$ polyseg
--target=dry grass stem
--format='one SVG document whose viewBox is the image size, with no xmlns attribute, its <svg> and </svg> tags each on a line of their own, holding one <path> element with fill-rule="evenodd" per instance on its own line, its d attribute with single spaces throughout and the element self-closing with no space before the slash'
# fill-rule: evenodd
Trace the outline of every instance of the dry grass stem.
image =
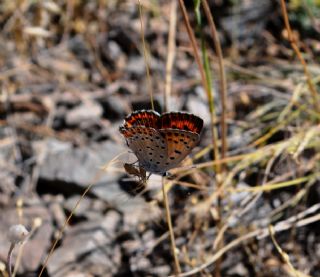
<svg viewBox="0 0 320 277">
<path fill-rule="evenodd" d="M 172 81 L 172 69 L 175 56 L 175 49 L 176 49 L 175 45 L 176 33 L 177 11 L 177 2 L 176 0 L 172 0 L 171 4 L 170 13 L 170 23 L 169 27 L 168 44 L 168 52 L 166 66 L 166 76 L 165 83 L 164 104 L 164 111 L 168 111 L 169 109 L 169 103 L 171 93 Z"/>
<path fill-rule="evenodd" d="M 221 157 L 222 159 L 226 157 L 227 150 L 228 146 L 227 139 L 227 127 L 226 123 L 227 105 L 226 106 L 227 100 L 227 84 L 224 63 L 223 56 L 220 42 L 218 33 L 208 4 L 206 0 L 201 0 L 207 18 L 208 20 L 211 33 L 211 37 L 214 43 L 214 47 L 217 54 L 219 66 L 220 80 L 220 87 L 221 109 Z"/>
<path fill-rule="evenodd" d="M 304 59 L 296 42 L 296 39 L 293 34 L 292 31 L 289 21 L 286 6 L 285 0 L 281 0 L 281 5 L 283 18 L 285 23 L 285 27 L 287 31 L 288 39 L 290 43 L 292 48 L 296 54 L 300 62 L 303 67 L 304 72 L 311 95 L 313 99 L 313 103 L 314 107 L 318 114 L 319 112 L 320 114 L 320 109 L 319 102 L 318 93 L 312 81 L 312 79 L 305 60 Z"/>
<path fill-rule="evenodd" d="M 269 234 L 275 247 L 285 263 L 288 265 L 290 273 L 292 273 L 292 276 L 296 277 L 300 277 L 307 276 L 307 275 L 301 273 L 294 268 L 290 260 L 290 258 L 288 254 L 282 249 L 276 240 L 275 235 L 274 237 L 275 233 L 273 226 L 271 225 L 269 225 Z"/>
<path fill-rule="evenodd" d="M 174 231 L 172 226 L 172 222 L 171 217 L 169 203 L 167 194 L 168 192 L 165 187 L 166 185 L 166 178 L 164 177 L 162 177 L 162 185 L 163 201 L 165 206 L 167 225 L 168 223 L 168 229 L 170 237 L 171 245 L 171 251 L 174 258 L 175 268 L 176 273 L 181 273 L 181 269 L 179 260 L 176 246 L 175 242 Z"/>
<path fill-rule="evenodd" d="M 184 2 L 183 0 L 179 0 L 180 8 L 182 12 L 184 20 L 184 21 L 188 34 L 192 47 L 192 53 L 194 56 L 199 69 L 200 74 L 201 78 L 202 84 L 206 92 L 208 101 L 209 103 L 209 108 L 211 117 L 210 120 L 211 127 L 212 141 L 214 151 L 213 155 L 214 155 L 216 160 L 219 160 L 220 157 L 217 144 L 218 136 L 217 137 L 217 132 L 214 125 L 216 115 L 214 113 L 213 101 L 213 97 L 211 92 L 211 88 L 208 87 L 208 83 L 206 77 L 205 71 L 200 58 L 199 51 L 195 36 L 192 29 Z M 217 173 L 221 173 L 221 168 L 219 162 L 216 166 L 216 169 Z"/>
<path fill-rule="evenodd" d="M 144 56 L 145 64 L 147 79 L 148 90 L 149 92 L 151 104 L 151 109 L 154 110 L 154 105 L 153 92 L 151 79 L 150 72 L 149 67 L 150 69 L 150 65 L 148 57 L 148 53 L 146 45 L 144 36 L 143 17 L 142 6 L 140 0 L 138 0 L 139 10 L 140 23 L 141 33 L 141 38 L 143 46 L 143 52 Z"/>
</svg>

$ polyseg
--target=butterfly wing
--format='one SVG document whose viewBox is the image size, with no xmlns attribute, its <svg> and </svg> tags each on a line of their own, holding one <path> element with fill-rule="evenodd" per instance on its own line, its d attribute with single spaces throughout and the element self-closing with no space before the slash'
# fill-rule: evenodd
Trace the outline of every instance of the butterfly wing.
<svg viewBox="0 0 320 277">
<path fill-rule="evenodd" d="M 137 111 L 133 112 L 125 118 L 124 122 L 120 128 L 130 128 L 136 126 L 141 126 L 148 127 L 157 128 L 157 123 L 160 116 L 157 112 L 150 110 L 139 110 L 141 111 Z"/>
<path fill-rule="evenodd" d="M 162 136 L 165 140 L 167 144 L 167 159 L 165 163 L 165 167 L 164 170 L 166 171 L 173 168 L 178 166 L 182 161 L 192 150 L 199 142 L 200 138 L 199 134 L 187 131 L 174 129 L 161 129 L 159 131 Z"/>
<path fill-rule="evenodd" d="M 163 169 L 167 160 L 167 145 L 165 140 L 158 131 L 153 128 L 139 126 L 141 127 L 132 127 L 127 129 L 125 128 L 120 128 L 120 132 L 124 135 L 128 146 L 134 153 L 138 157 L 139 165 L 145 169 L 145 170 L 153 173 L 162 174 L 164 173 Z"/>
<path fill-rule="evenodd" d="M 195 115 L 189 113 L 183 112 L 168 112 L 170 113 L 166 113 L 162 114 L 158 121 L 158 128 L 161 129 L 175 129 L 193 132 L 193 133 L 200 134 L 203 127 L 203 120 L 199 117 Z"/>
<path fill-rule="evenodd" d="M 199 142 L 200 133 L 203 127 L 203 120 L 195 115 L 183 112 L 171 112 L 160 115 L 156 112 L 149 110 L 142 110 L 131 113 L 124 121 L 119 129 L 122 134 L 126 138 L 127 144 L 135 154 L 139 161 L 139 165 L 148 171 L 153 173 L 162 174 L 178 165 L 192 150 Z"/>
</svg>

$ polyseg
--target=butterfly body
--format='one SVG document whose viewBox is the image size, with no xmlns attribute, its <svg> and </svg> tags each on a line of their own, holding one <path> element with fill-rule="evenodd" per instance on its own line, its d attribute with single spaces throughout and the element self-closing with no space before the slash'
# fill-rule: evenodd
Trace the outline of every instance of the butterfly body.
<svg viewBox="0 0 320 277">
<path fill-rule="evenodd" d="M 200 138 L 200 133 L 203 126 L 203 120 L 195 115 L 183 112 L 173 112 L 165 113 L 161 115 L 154 111 L 145 110 L 135 111 L 125 118 L 124 123 L 119 127 L 120 132 L 125 138 L 128 146 L 134 153 L 137 157 L 139 162 L 139 166 L 152 173 L 164 175 L 169 170 L 178 166 L 181 161 L 185 158 L 198 143 Z"/>
</svg>

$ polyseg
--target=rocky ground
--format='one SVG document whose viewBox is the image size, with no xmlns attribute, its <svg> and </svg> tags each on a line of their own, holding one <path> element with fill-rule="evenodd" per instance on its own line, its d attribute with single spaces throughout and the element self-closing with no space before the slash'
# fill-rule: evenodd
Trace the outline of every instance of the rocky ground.
<svg viewBox="0 0 320 277">
<path fill-rule="evenodd" d="M 11 225 L 24 224 L 31 234 L 21 251 L 17 276 L 38 276 L 47 255 L 71 211 L 73 215 L 47 264 L 43 276 L 57 277 L 86 276 L 169 276 L 175 272 L 161 189 L 161 176 L 152 175 L 142 193 L 138 178 L 127 174 L 122 167 L 124 162 L 135 161 L 118 129 L 125 116 L 134 110 L 150 109 L 150 99 L 143 52 L 139 11 L 136 1 L 8 1 L 0 2 L 0 80 L 1 88 L 0 111 L 0 268 L 3 274 L 10 243 L 6 235 Z M 205 166 L 206 162 L 213 161 L 209 106 L 179 6 L 176 11 L 177 25 L 175 58 L 172 73 L 172 91 L 167 109 L 189 111 L 202 117 L 205 123 L 200 142 L 185 163 L 204 164 L 202 168 L 193 168 L 186 173 L 171 172 L 172 187 L 168 194 L 181 269 L 193 276 L 320 276 L 319 199 L 319 116 L 313 106 L 302 67 L 285 38 L 280 5 L 267 1 L 245 1 L 238 5 L 209 0 L 221 39 L 227 76 L 227 107 L 228 149 L 223 191 L 217 189 L 217 174 L 211 165 Z M 155 108 L 159 113 L 165 110 L 164 97 L 171 1 L 142 1 L 144 34 L 150 54 L 150 69 Z M 317 87 L 319 72 L 319 31 L 296 24 L 296 29 L 314 82 Z M 212 68 L 214 94 L 217 116 L 216 127 L 220 126 L 221 105 L 218 66 L 208 26 L 204 19 L 203 32 Z M 192 3 L 185 0 L 194 32 L 198 33 Z M 282 250 L 289 255 L 291 263 L 285 261 L 272 238 L 276 240 Z M 75 210 L 75 205 L 91 183 L 92 186 Z M 225 251 L 221 261 L 215 258 L 221 248 Z M 281 187 L 260 187 L 294 181 Z M 13 261 L 19 260 L 18 246 L 13 253 Z M 274 226 L 275 236 L 270 236 L 269 223 Z M 223 244 L 216 243 L 223 233 Z M 196 187 L 182 186 L 183 181 Z M 219 267 L 221 275 L 213 272 Z M 296 275 L 290 265 L 298 271 Z"/>
</svg>

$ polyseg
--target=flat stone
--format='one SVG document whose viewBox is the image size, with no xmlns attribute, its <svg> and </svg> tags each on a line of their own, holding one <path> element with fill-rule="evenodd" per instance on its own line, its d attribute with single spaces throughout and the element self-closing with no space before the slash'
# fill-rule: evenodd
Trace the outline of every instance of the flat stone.
<svg viewBox="0 0 320 277">
<path fill-rule="evenodd" d="M 81 124 L 85 121 L 93 122 L 100 118 L 102 116 L 103 112 L 101 105 L 93 101 L 86 100 L 80 105 L 76 107 L 70 111 L 66 114 L 66 121 L 67 125 L 72 126 L 77 126 Z"/>
<path fill-rule="evenodd" d="M 65 147 L 48 149 L 47 157 L 41 167 L 40 173 L 40 177 L 43 181 L 52 182 L 60 182 L 64 183 L 63 186 L 56 184 L 56 185 L 63 193 L 63 189 L 67 189 L 66 184 L 72 184 L 77 187 L 82 189 L 87 187 L 90 183 L 99 184 L 103 184 L 116 182 L 118 176 L 118 173 L 109 172 L 104 174 L 100 168 L 107 163 L 124 150 L 124 148 L 117 144 L 110 142 L 106 142 L 101 144 L 94 144 L 84 147 Z"/>
<path fill-rule="evenodd" d="M 93 199 L 88 197 L 84 197 L 81 201 L 76 210 L 74 210 L 74 216 L 86 218 L 90 220 L 96 220 L 103 217 L 104 210 L 106 210 L 108 206 L 105 202 L 99 199 Z M 77 202 L 79 201 L 80 197 L 78 194 L 77 196 L 73 196 L 69 198 L 65 201 L 63 205 L 65 209 L 69 212 L 71 212 L 74 208 Z"/>
<path fill-rule="evenodd" d="M 50 276 L 53 277 L 64 277 L 70 271 L 75 269 L 79 272 L 85 272 L 97 276 L 111 276 L 120 270 L 119 269 L 121 262 L 121 256 L 120 247 L 114 244 L 115 233 L 111 231 L 110 226 L 114 224 L 114 218 L 106 216 L 103 220 L 93 221 L 89 221 L 82 223 L 70 228 L 66 233 L 61 246 L 56 250 L 50 260 L 47 268 Z"/>
<path fill-rule="evenodd" d="M 207 100 L 203 100 L 198 97 L 194 96 L 190 96 L 188 97 L 187 106 L 187 110 L 192 113 L 200 117 L 204 120 L 205 125 L 209 125 L 210 123 L 210 118 L 211 118 L 208 106 Z"/>
<path fill-rule="evenodd" d="M 74 195 L 80 195 L 90 184 L 94 184 L 88 193 L 106 202 L 112 207 L 120 211 L 124 214 L 125 225 L 130 226 L 134 226 L 138 222 L 142 222 L 157 217 L 159 213 L 159 209 L 155 207 L 151 208 L 141 196 L 131 197 L 120 188 L 118 182 L 120 178 L 120 174 L 111 170 L 107 171 L 103 171 L 101 167 L 106 164 L 120 153 L 126 151 L 121 145 L 109 141 L 101 144 L 94 144 L 82 148 L 64 147 L 60 146 L 58 147 L 52 146 L 51 151 L 50 148 L 40 170 L 40 178 L 37 189 L 40 191 L 60 193 L 67 196 Z M 121 160 L 116 166 L 121 167 Z M 86 200 L 83 204 L 86 205 Z"/>
</svg>

